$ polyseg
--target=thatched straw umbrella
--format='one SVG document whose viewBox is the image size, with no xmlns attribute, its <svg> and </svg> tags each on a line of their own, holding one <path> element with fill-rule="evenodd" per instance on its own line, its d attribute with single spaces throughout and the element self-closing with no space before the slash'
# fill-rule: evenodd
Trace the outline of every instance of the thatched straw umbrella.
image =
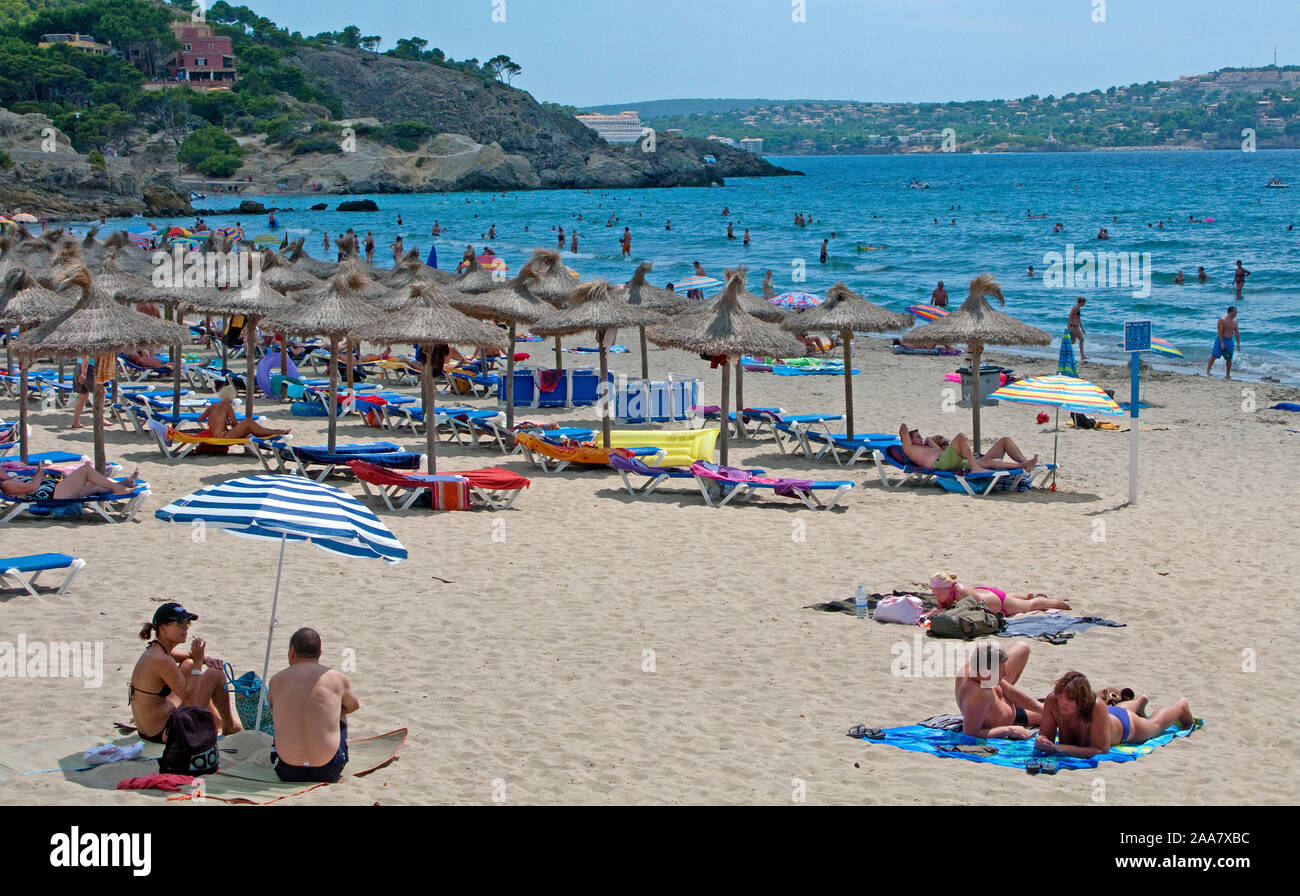
<svg viewBox="0 0 1300 896">
<path fill-rule="evenodd" d="M 224 290 L 202 290 L 193 292 L 184 304 L 199 312 L 226 315 L 236 314 L 245 316 L 244 338 L 246 362 L 246 380 L 245 413 L 252 418 L 254 412 L 254 398 L 256 361 L 254 347 L 257 342 L 257 324 L 259 319 L 285 311 L 294 306 L 293 301 L 272 288 L 255 276 L 253 283 Z"/>
<path fill-rule="evenodd" d="M 992 308 L 985 296 L 994 295 L 1001 304 L 1006 304 L 1001 290 L 991 274 L 982 274 L 971 281 L 969 296 L 960 308 L 944 317 L 908 332 L 901 338 L 905 345 L 923 347 L 957 344 L 966 344 L 971 356 L 973 440 L 976 452 L 980 447 L 980 378 L 981 356 L 985 345 L 1050 345 L 1051 339 L 1047 332 L 1029 326 Z"/>
<path fill-rule="evenodd" d="M 286 257 L 300 269 L 313 276 L 320 277 L 329 277 L 334 273 L 335 265 L 327 261 L 316 259 L 307 254 L 303 246 L 306 237 L 300 237 L 291 247 Z"/>
<path fill-rule="evenodd" d="M 371 268 L 354 255 L 345 254 L 344 258 L 335 266 L 334 272 L 326 283 L 301 291 L 295 298 L 304 302 L 315 302 L 330 292 L 332 288 L 329 284 L 339 279 L 353 284 L 352 295 L 368 304 L 387 297 L 390 291 L 372 276 Z M 345 340 L 346 361 L 345 365 L 347 389 L 352 389 L 354 385 L 354 346 L 352 338 L 348 336 Z"/>
<path fill-rule="evenodd" d="M 743 312 L 762 321 L 773 323 L 779 323 L 789 316 L 788 312 L 746 289 L 747 271 L 744 267 L 736 270 L 726 270 L 724 275 L 728 282 L 738 272 L 741 276 L 741 287 L 736 299 Z M 744 373 L 743 368 L 743 357 L 737 357 L 735 364 L 735 389 L 737 412 L 741 411 L 745 406 L 743 398 Z M 712 300 L 701 309 L 689 313 L 700 315 L 713 315 L 721 301 L 721 295 Z M 737 426 L 737 434 L 740 439 L 745 439 L 745 430 L 743 426 Z"/>
<path fill-rule="evenodd" d="M 509 344 L 506 351 L 507 365 L 507 402 L 506 411 L 508 428 L 514 425 L 514 353 L 517 323 L 533 324 L 544 320 L 554 313 L 554 307 L 532 294 L 528 287 L 533 278 L 532 269 L 525 263 L 515 279 L 508 285 L 485 293 L 465 294 L 457 292 L 447 296 L 449 303 L 459 311 L 478 318 L 502 321 L 509 323 Z"/>
<path fill-rule="evenodd" d="M 421 372 L 421 391 L 426 430 L 426 448 L 429 475 L 436 475 L 436 444 L 435 393 L 433 381 L 433 347 L 442 344 L 463 344 L 479 346 L 487 350 L 508 350 L 505 334 L 497 328 L 456 311 L 445 299 L 436 284 L 416 282 L 407 288 L 408 300 L 400 309 L 386 314 L 374 323 L 357 331 L 366 339 L 378 344 L 409 343 L 421 345 L 424 351 L 424 361 Z"/>
<path fill-rule="evenodd" d="M 529 285 L 529 291 L 534 295 L 558 308 L 562 308 L 573 292 L 577 282 L 563 263 L 558 251 L 547 249 L 535 249 L 527 264 L 536 275 Z M 558 335 L 555 339 L 555 369 L 562 371 L 564 367 L 562 340 Z"/>
<path fill-rule="evenodd" d="M 730 362 L 747 353 L 782 356 L 799 351 L 799 341 L 777 326 L 759 320 L 747 314 L 741 309 L 738 296 L 743 288 L 746 271 L 740 268 L 729 273 L 727 285 L 723 293 L 711 306 L 715 309 L 711 315 L 692 314 L 680 317 L 669 323 L 648 331 L 649 340 L 657 344 L 706 354 L 713 357 L 724 356 L 728 361 L 723 365 L 722 388 L 721 460 L 724 465 L 728 462 L 730 382 Z"/>
<path fill-rule="evenodd" d="M 604 280 L 579 285 L 572 293 L 566 307 L 542 322 L 532 326 L 531 331 L 538 335 L 557 337 L 595 330 L 599 347 L 600 363 L 600 389 L 604 400 L 600 405 L 603 447 L 610 448 L 610 405 L 612 398 L 608 390 L 608 358 L 606 340 L 608 331 L 622 327 L 652 325 L 663 321 L 664 317 L 655 311 L 625 303 Z"/>
<path fill-rule="evenodd" d="M 440 285 L 451 284 L 457 276 L 452 272 L 430 267 L 423 262 L 417 249 L 412 249 L 395 261 L 394 268 L 384 278 L 387 285 L 395 287 L 405 286 L 415 281 L 433 282 Z"/>
<path fill-rule="evenodd" d="M 298 268 L 282 256 L 268 251 L 260 254 L 262 267 L 261 282 L 284 295 L 321 286 L 321 281 L 307 272 Z M 281 349 L 281 375 L 288 375 L 288 347 L 284 334 L 276 333 Z"/>
<path fill-rule="evenodd" d="M 94 285 L 89 270 L 82 268 L 68 282 L 81 288 L 82 296 L 70 310 L 43 322 L 16 342 L 15 349 L 21 358 L 30 359 L 40 355 L 51 355 L 66 359 L 90 356 L 96 358 L 96 379 L 93 396 L 95 464 L 100 473 L 106 472 L 103 420 L 104 404 L 104 383 L 113 377 L 115 353 L 149 345 L 170 344 L 181 339 L 177 326 L 123 307 L 107 293 Z"/>
<path fill-rule="evenodd" d="M 784 328 L 801 336 L 816 332 L 839 334 L 843 347 L 845 385 L 846 433 L 850 439 L 855 436 L 853 409 L 852 374 L 852 341 L 855 332 L 885 332 L 909 329 L 913 322 L 911 316 L 890 311 L 859 296 L 842 283 L 837 283 L 828 291 L 826 300 L 821 304 L 793 316 L 783 323 Z"/>
<path fill-rule="evenodd" d="M 647 261 L 639 264 L 632 277 L 624 286 L 628 304 L 646 309 L 668 317 L 676 316 L 695 306 L 693 302 L 678 294 L 649 284 L 646 280 L 646 274 L 653 269 L 653 264 Z M 646 327 L 642 324 L 639 329 L 642 375 L 642 379 L 649 379 Z"/>
<path fill-rule="evenodd" d="M 452 281 L 451 285 L 459 292 L 463 294 L 476 294 L 489 292 L 500 288 L 505 281 L 504 272 L 498 271 L 489 271 L 481 266 L 471 246 L 466 249 L 462 260 L 466 265 L 466 270 Z"/>
<path fill-rule="evenodd" d="M 365 284 L 365 278 L 357 271 L 349 276 L 337 275 L 327 280 L 325 291 L 312 298 L 305 298 L 293 306 L 271 316 L 269 324 L 286 335 L 319 336 L 330 339 L 330 385 L 328 447 L 331 452 L 336 448 L 337 414 L 338 354 L 339 340 L 375 321 L 381 313 L 358 297 Z"/>
<path fill-rule="evenodd" d="M 0 327 L 7 329 L 17 325 L 21 330 L 69 311 L 75 301 L 72 297 L 57 293 L 43 287 L 24 268 L 17 268 L 9 272 L 0 288 Z M 28 375 L 29 363 L 20 363 L 20 410 L 19 414 L 20 446 L 20 460 L 26 464 L 29 450 L 27 430 L 28 408 Z M 6 344 L 6 370 L 12 371 L 12 346 Z"/>
</svg>

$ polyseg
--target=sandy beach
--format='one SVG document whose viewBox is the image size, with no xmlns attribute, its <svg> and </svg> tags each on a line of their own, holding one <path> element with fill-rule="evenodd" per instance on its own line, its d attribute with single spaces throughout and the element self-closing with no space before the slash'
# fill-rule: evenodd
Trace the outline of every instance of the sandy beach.
<svg viewBox="0 0 1300 896">
<path fill-rule="evenodd" d="M 1300 798 L 1300 773 L 1277 758 L 1296 746 L 1288 725 L 1295 698 L 1291 660 L 1300 624 L 1277 605 L 1296 573 L 1292 471 L 1300 442 L 1300 415 L 1267 409 L 1300 396 L 1295 388 L 1156 372 L 1145 377 L 1140 503 L 1127 506 L 1129 436 L 1120 432 L 1062 430 L 1059 489 L 970 500 L 932 488 L 883 489 L 870 463 L 848 470 L 779 453 L 770 440 L 732 443 L 731 463 L 781 474 L 856 481 L 841 510 L 816 514 L 785 498 L 710 510 L 690 482 L 633 502 L 611 470 L 543 474 L 522 459 L 439 443 L 439 472 L 502 465 L 533 480 L 509 513 L 395 513 L 367 500 L 410 552 L 408 563 L 349 562 L 304 545 L 288 549 L 271 670 L 282 667 L 289 634 L 303 624 L 320 630 L 329 665 L 355 651 L 353 737 L 409 727 L 409 740 L 390 767 L 291 799 L 286 804 L 484 804 L 496 795 L 516 804 L 789 804 L 1048 804 L 1141 804 L 1286 804 Z M 88 562 L 68 595 L 0 596 L 0 640 L 103 642 L 104 672 L 99 689 L 71 679 L 6 680 L 0 750 L 50 739 L 112 733 L 111 722 L 130 722 L 126 681 L 143 645 L 135 634 L 162 600 L 179 600 L 201 617 L 192 629 L 239 672 L 261 667 L 277 558 L 274 545 L 162 524 L 152 512 L 203 485 L 264 471 L 254 458 L 233 455 L 168 461 L 139 436 L 108 430 L 109 458 L 140 470 L 153 492 L 136 523 L 120 525 L 21 521 L 0 527 L 4 556 L 62 550 Z M 939 569 L 1012 591 L 1041 591 L 1069 598 L 1075 611 L 1126 624 L 1082 632 L 1062 646 L 1035 641 L 1022 685 L 1040 695 L 1066 670 L 1079 669 L 1098 685 L 1130 686 L 1160 707 L 1185 696 L 1206 727 L 1135 762 L 1030 779 L 1014 769 L 940 759 L 845 737 L 851 726 L 895 727 L 954 710 L 952 679 L 891 676 L 891 644 L 911 641 L 914 630 L 805 609 L 810 603 L 850 599 L 859 583 L 872 592 L 919 589 Z M 854 390 L 859 430 L 895 432 L 903 421 L 928 433 L 970 432 L 969 410 L 945 411 L 945 374 L 961 359 L 893 356 L 882 340 L 857 339 Z M 802 412 L 843 410 L 841 377 L 745 376 L 745 403 Z M 149 797 L 84 787 L 55 772 L 0 781 L 0 803 L 135 804 Z M 984 441 L 1001 434 L 1050 460 L 1053 428 L 1034 423 L 1038 408 L 1005 403 L 983 410 Z M 90 431 L 69 431 L 70 411 L 33 412 L 33 450 L 91 450 Z M 705 405 L 718 403 L 721 372 L 685 352 L 651 349 L 650 372 L 700 375 Z M 287 406 L 261 401 L 257 410 L 292 427 L 296 444 L 324 442 L 325 420 L 290 418 Z M 1027 375 L 1055 373 L 1055 365 L 991 349 L 985 359 Z M 521 412 L 520 418 L 599 426 L 593 409 Z M 1079 374 L 1127 396 L 1127 370 L 1088 364 Z M 340 442 L 389 437 L 351 415 L 340 422 Z M 610 359 L 616 374 L 640 371 L 634 337 L 623 334 L 631 352 Z M 16 419 L 17 401 L 5 398 L 0 417 Z M 423 436 L 391 439 L 422 451 Z M 545 345 L 531 345 L 535 362 L 550 360 Z M 352 495 L 363 494 L 357 482 L 334 480 Z M 595 362 L 569 355 L 569 367 Z"/>
</svg>

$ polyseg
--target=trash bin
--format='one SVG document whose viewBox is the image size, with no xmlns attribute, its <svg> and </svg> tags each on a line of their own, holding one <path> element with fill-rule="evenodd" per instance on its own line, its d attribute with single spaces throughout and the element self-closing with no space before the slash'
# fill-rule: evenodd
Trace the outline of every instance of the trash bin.
<svg viewBox="0 0 1300 896">
<path fill-rule="evenodd" d="M 1000 378 L 1003 370 L 1000 366 L 988 365 L 982 365 L 980 371 L 980 384 L 981 406 L 997 406 L 999 402 L 988 397 L 1000 387 Z M 962 367 L 957 371 L 961 378 L 961 385 L 962 399 L 958 406 L 965 407 L 970 407 L 972 403 L 973 380 L 969 367 Z"/>
</svg>

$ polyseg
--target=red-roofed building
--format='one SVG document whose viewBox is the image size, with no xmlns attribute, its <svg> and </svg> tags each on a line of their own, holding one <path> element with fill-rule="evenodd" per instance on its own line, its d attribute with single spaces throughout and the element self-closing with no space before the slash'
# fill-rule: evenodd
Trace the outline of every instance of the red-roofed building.
<svg viewBox="0 0 1300 896">
<path fill-rule="evenodd" d="M 214 34 L 211 26 L 202 22 L 178 21 L 170 24 L 175 39 L 181 44 L 181 48 L 168 63 L 168 74 L 176 81 L 181 81 L 234 84 L 237 79 L 231 38 Z"/>
</svg>

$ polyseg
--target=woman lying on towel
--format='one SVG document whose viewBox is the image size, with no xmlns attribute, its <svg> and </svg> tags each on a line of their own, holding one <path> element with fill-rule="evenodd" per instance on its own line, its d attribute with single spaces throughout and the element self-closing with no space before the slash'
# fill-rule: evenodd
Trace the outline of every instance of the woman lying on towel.
<svg viewBox="0 0 1300 896">
<path fill-rule="evenodd" d="M 111 493 L 115 495 L 126 495 L 134 491 L 138 478 L 138 470 L 122 482 L 117 482 L 97 472 L 91 464 L 87 463 L 68 473 L 47 469 L 43 461 L 30 476 L 16 475 L 0 470 L 0 490 L 7 497 L 38 501 L 54 499 L 78 499 Z"/>
<path fill-rule="evenodd" d="M 930 580 L 933 593 L 940 610 L 947 609 L 963 597 L 974 597 L 981 601 L 989 610 L 1009 617 L 1021 613 L 1053 609 L 1070 609 L 1069 603 L 1063 599 L 1050 597 L 1043 593 L 1023 594 L 1010 594 L 1000 589 L 984 585 L 969 587 L 958 583 L 954 574 L 936 573 Z"/>
<path fill-rule="evenodd" d="M 149 642 L 134 668 L 130 680 L 128 700 L 138 732 L 142 739 L 163 744 L 172 712 L 183 705 L 209 709 L 226 736 L 243 729 L 232 713 L 221 660 L 205 654 L 206 645 L 203 639 L 195 637 L 187 651 L 184 647 L 191 622 L 199 618 L 178 603 L 168 602 L 158 607 L 151 622 L 140 628 L 140 638 Z"/>
<path fill-rule="evenodd" d="M 1121 744 L 1139 744 L 1157 736 L 1172 724 L 1186 729 L 1196 723 L 1186 698 L 1153 713 L 1149 718 L 1144 716 L 1147 700 L 1145 696 L 1110 707 L 1094 693 L 1087 678 L 1077 671 L 1070 671 L 1059 679 L 1044 704 L 1039 733 L 1035 745 L 1038 750 L 1051 753 L 1055 752 L 1086 759 L 1109 751 L 1114 746 Z"/>
<path fill-rule="evenodd" d="M 207 428 L 199 434 L 216 439 L 241 439 L 250 437 L 273 438 L 288 434 L 290 430 L 277 430 L 263 427 L 250 418 L 241 419 L 234 413 L 233 402 L 237 394 L 233 385 L 227 384 L 218 391 L 219 401 L 208 407 L 199 418 L 198 423 L 202 424 L 206 422 Z"/>
</svg>

